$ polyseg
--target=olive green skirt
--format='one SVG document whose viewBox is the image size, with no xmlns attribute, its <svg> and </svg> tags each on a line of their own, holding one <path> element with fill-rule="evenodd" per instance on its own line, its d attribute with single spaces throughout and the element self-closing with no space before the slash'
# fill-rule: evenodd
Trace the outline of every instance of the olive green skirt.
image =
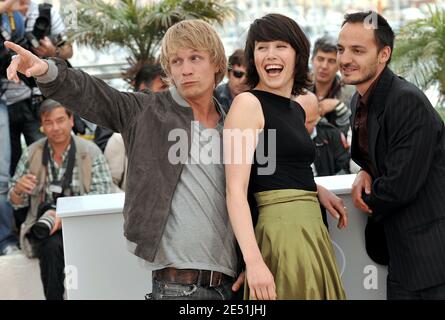
<svg viewBox="0 0 445 320">
<path fill-rule="evenodd" d="M 331 240 L 322 218 L 316 192 L 293 189 L 284 189 L 256 193 L 255 196 L 259 210 L 259 216 L 255 231 L 255 236 L 264 260 L 274 277 L 276 287 L 277 299 L 346 299 L 340 276 L 338 270 Z M 249 299 L 249 288 L 246 280 L 245 299 Z"/>
</svg>

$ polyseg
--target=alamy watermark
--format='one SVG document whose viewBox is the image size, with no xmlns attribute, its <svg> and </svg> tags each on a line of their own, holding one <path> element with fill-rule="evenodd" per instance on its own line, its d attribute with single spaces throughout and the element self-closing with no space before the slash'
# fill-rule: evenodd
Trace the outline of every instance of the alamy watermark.
<svg viewBox="0 0 445 320">
<path fill-rule="evenodd" d="M 222 134 L 216 129 L 200 129 L 198 121 L 191 121 L 190 139 L 187 130 L 180 128 L 174 129 L 169 132 L 168 141 L 175 143 L 169 148 L 168 155 L 168 159 L 171 164 L 201 164 L 205 165 L 216 164 L 253 164 L 255 159 L 258 166 L 258 175 L 270 175 L 274 173 L 276 168 L 276 129 L 270 129 L 265 130 L 259 129 L 224 129 Z"/>
<path fill-rule="evenodd" d="M 78 270 L 76 266 L 71 265 L 67 265 L 64 270 L 65 276 L 64 287 L 65 285 L 66 290 L 77 290 L 78 288 Z"/>
<path fill-rule="evenodd" d="M 366 265 L 363 271 L 364 274 L 366 274 L 365 278 L 363 280 L 363 287 L 367 290 L 378 290 L 378 268 L 374 265 Z"/>
<path fill-rule="evenodd" d="M 364 27 L 367 29 L 375 30 L 378 29 L 378 16 L 377 12 L 373 11 L 365 18 L 364 22 Z"/>
</svg>

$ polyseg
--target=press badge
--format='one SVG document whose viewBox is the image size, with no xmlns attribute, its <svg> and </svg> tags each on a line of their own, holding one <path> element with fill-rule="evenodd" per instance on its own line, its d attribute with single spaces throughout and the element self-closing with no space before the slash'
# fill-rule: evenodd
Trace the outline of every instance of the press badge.
<svg viewBox="0 0 445 320">
<path fill-rule="evenodd" d="M 49 191 L 53 193 L 61 194 L 63 190 L 61 186 L 57 184 L 51 184 L 49 187 Z"/>
</svg>

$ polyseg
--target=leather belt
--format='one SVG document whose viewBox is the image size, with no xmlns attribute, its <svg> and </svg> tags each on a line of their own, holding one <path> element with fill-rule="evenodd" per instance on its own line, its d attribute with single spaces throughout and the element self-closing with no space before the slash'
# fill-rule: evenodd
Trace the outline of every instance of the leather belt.
<svg viewBox="0 0 445 320">
<path fill-rule="evenodd" d="M 233 281 L 233 278 L 225 274 L 220 272 L 207 270 L 189 269 L 178 269 L 169 267 L 162 269 L 153 271 L 153 279 L 157 280 L 177 283 L 187 285 L 195 284 L 204 287 L 215 287 L 219 285 L 224 282 Z"/>
</svg>

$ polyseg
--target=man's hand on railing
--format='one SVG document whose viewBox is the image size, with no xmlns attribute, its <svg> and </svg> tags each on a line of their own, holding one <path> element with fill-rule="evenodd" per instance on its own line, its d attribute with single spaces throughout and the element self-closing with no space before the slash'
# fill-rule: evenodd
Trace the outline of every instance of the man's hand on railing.
<svg viewBox="0 0 445 320">
<path fill-rule="evenodd" d="M 36 77 L 44 75 L 48 69 L 48 64 L 45 60 L 41 59 L 35 55 L 31 52 L 12 42 L 5 41 L 4 46 L 16 52 L 16 55 L 13 56 L 10 65 L 7 70 L 7 76 L 9 80 L 12 80 L 19 84 L 20 80 L 17 73 L 18 72 L 23 74 L 27 77 Z"/>
<path fill-rule="evenodd" d="M 372 211 L 363 200 L 362 195 L 363 191 L 367 195 L 371 195 L 371 190 L 372 180 L 371 176 L 364 170 L 360 170 L 356 177 L 354 182 L 352 186 L 351 196 L 355 207 L 371 215 Z"/>
</svg>

